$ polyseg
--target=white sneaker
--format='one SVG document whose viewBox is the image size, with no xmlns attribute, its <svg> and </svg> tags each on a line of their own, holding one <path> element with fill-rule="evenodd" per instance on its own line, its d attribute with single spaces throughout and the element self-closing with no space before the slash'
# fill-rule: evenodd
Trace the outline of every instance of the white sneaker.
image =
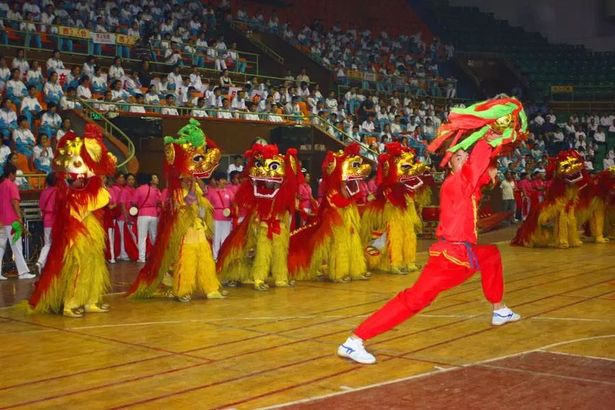
<svg viewBox="0 0 615 410">
<path fill-rule="evenodd" d="M 115 259 L 112 259 L 108 260 L 108 263 L 113 264 L 117 263 L 116 262 L 116 260 Z"/>
<path fill-rule="evenodd" d="M 376 362 L 376 358 L 366 350 L 361 339 L 350 337 L 343 344 L 339 346 L 337 352 L 338 356 L 351 359 L 356 362 L 363 364 L 373 364 Z"/>
<path fill-rule="evenodd" d="M 492 325 L 499 326 L 509 322 L 514 322 L 520 320 L 521 316 L 519 314 L 515 313 L 507 307 L 504 307 L 493 311 L 492 320 Z"/>
<path fill-rule="evenodd" d="M 146 260 L 144 259 L 139 259 L 138 258 L 137 263 L 146 263 Z"/>
<path fill-rule="evenodd" d="M 18 279 L 32 279 L 36 278 L 36 275 L 31 273 L 32 272 L 25 272 L 27 273 L 20 274 L 18 277 Z"/>
<path fill-rule="evenodd" d="M 0 281 L 7 280 L 9 279 L 1 274 L 0 275 Z"/>
</svg>

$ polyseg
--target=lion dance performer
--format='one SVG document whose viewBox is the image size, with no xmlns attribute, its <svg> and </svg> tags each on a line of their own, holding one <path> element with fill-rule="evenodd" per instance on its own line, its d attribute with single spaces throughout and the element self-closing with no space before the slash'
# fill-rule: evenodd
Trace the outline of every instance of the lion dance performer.
<svg viewBox="0 0 615 410">
<path fill-rule="evenodd" d="M 503 277 L 500 253 L 495 245 L 477 245 L 477 208 L 482 188 L 495 177 L 496 169 L 490 165 L 504 146 L 522 137 L 526 132 L 527 120 L 520 102 L 513 98 L 496 98 L 461 109 L 453 108 L 449 117 L 449 122 L 440 126 L 437 138 L 427 147 L 432 153 L 441 149 L 450 141 L 440 166 L 449 165 L 451 172 L 442 184 L 440 196 L 440 221 L 436 233 L 438 240 L 430 249 L 427 263 L 414 285 L 403 291 L 363 322 L 338 349 L 338 355 L 365 364 L 375 363 L 376 358 L 365 349 L 363 342 L 391 329 L 414 315 L 430 304 L 441 292 L 463 283 L 477 271 L 481 272 L 483 292 L 493 306 L 492 325 L 498 325 L 517 320 L 521 317 L 502 304 L 503 288 Z"/>
<path fill-rule="evenodd" d="M 542 203 L 533 202 L 530 212 L 518 230 L 511 244 L 528 247 L 555 247 L 562 248 L 577 247 L 582 244 L 579 235 L 575 211 L 579 198 L 579 188 L 587 184 L 588 178 L 583 164 L 583 160 L 577 151 L 573 150 L 561 151 L 556 157 L 550 158 L 547 168 L 547 176 L 551 181 Z"/>
<path fill-rule="evenodd" d="M 56 200 L 56 214 L 54 226 L 63 228 L 52 230 L 52 243 L 47 262 L 29 302 L 34 311 L 61 313 L 68 317 L 81 317 L 86 313 L 102 313 L 109 311 L 109 305 L 102 303 L 103 296 L 109 285 L 109 279 L 105 256 L 105 232 L 103 222 L 103 208 L 109 203 L 109 195 L 103 184 L 103 176 L 114 174 L 116 163 L 115 157 L 109 153 L 103 143 L 101 129 L 88 123 L 83 138 L 70 131 L 64 135 L 57 148 L 53 164 L 58 177 Z"/>
<path fill-rule="evenodd" d="M 428 204 L 430 196 L 430 188 L 425 182 L 433 181 L 428 172 L 429 168 L 423 163 L 417 161 L 414 150 L 403 146 L 397 142 L 386 144 L 384 153 L 380 155 L 378 161 L 376 198 L 368 203 L 362 214 L 361 236 L 364 244 L 369 243 L 366 249 L 368 267 L 396 274 L 404 274 L 418 270 L 416 259 L 417 232 L 421 230 L 422 224 L 415 201 L 421 201 L 420 208 Z"/>
<path fill-rule="evenodd" d="M 605 243 L 609 241 L 608 234 L 615 234 L 610 225 L 609 220 L 615 210 L 615 167 L 611 167 L 593 176 L 592 176 L 589 182 L 580 192 L 580 196 L 579 201 L 575 210 L 577 219 L 581 225 L 587 224 L 589 236 L 597 243 Z"/>
<path fill-rule="evenodd" d="M 150 257 L 129 289 L 129 296 L 146 298 L 159 295 L 174 296 L 181 302 L 189 302 L 194 292 L 199 290 L 209 299 L 223 298 L 216 272 L 210 241 L 213 235 L 213 225 L 212 208 L 205 196 L 199 179 L 209 178 L 218 165 L 222 154 L 212 140 L 206 137 L 197 120 L 191 119 L 188 124 L 178 131 L 178 138 L 165 137 L 165 172 L 168 190 L 167 201 L 164 205 L 159 224 L 159 234 Z"/>
<path fill-rule="evenodd" d="M 232 231 L 221 247 L 217 262 L 218 270 L 223 282 L 233 285 L 238 282 L 253 285 L 255 289 L 263 291 L 269 289 L 268 278 L 272 276 L 275 287 L 286 287 L 290 285 L 288 274 L 288 252 L 291 218 L 297 207 L 298 188 L 303 180 L 295 149 L 289 149 L 285 155 L 280 154 L 277 146 L 257 143 L 245 155 L 247 163 L 244 173 L 246 177 L 237 192 L 235 198 L 237 206 L 236 214 L 246 215 L 242 222 Z"/>
<path fill-rule="evenodd" d="M 322 276 L 326 276 L 333 281 L 342 283 L 354 280 L 365 280 L 370 278 L 360 237 L 361 221 L 355 198 L 361 194 L 360 183 L 370 174 L 371 166 L 363 163 L 363 158 L 359 156 L 360 146 L 355 143 L 336 153 L 328 151 L 322 165 L 323 174 L 321 188 L 323 198 L 316 221 L 293 232 L 290 243 L 289 264 L 291 276 L 300 280 L 310 280 Z"/>
</svg>

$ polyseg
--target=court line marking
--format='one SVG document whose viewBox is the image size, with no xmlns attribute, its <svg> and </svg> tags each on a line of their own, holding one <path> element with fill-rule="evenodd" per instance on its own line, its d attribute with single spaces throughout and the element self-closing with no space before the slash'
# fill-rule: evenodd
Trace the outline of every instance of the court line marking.
<svg viewBox="0 0 615 410">
<path fill-rule="evenodd" d="M 284 316 L 276 317 L 263 316 L 265 317 L 230 317 L 211 319 L 197 319 L 166 321 L 154 321 L 125 323 L 85 326 L 67 327 L 64 329 L 71 330 L 100 329 L 105 328 L 128 327 L 133 327 L 154 325 L 175 324 L 202 323 L 232 322 L 239 320 L 251 321 L 270 320 L 291 320 L 314 319 L 343 319 L 349 317 L 346 315 L 315 315 Z M 598 322 L 606 323 L 615 322 L 614 319 L 578 318 L 564 317 L 559 317 L 540 316 L 527 318 L 531 320 L 575 321 Z M 483 319 L 490 315 L 486 314 L 465 315 L 461 314 L 419 314 L 415 317 L 440 318 L 454 318 L 473 319 L 478 318 Z M 353 318 L 370 316 L 368 314 L 353 315 Z"/>
<path fill-rule="evenodd" d="M 546 352 L 559 355 L 567 356 L 581 358 L 587 358 L 599 360 L 611 361 L 615 362 L 615 358 L 611 358 L 599 356 L 589 355 L 583 355 L 566 352 L 557 351 L 551 350 L 540 350 L 538 351 L 545 352 Z"/>
<path fill-rule="evenodd" d="M 531 375 L 543 376 L 555 378 L 568 380 L 581 381 L 587 383 L 593 383 L 610 385 L 615 386 L 615 382 L 604 380 L 598 380 L 580 377 L 562 375 L 556 374 L 540 371 L 525 369 L 521 369 L 502 366 L 498 366 L 487 364 L 481 364 L 480 367 L 499 370 L 516 372 L 517 373 L 527 373 Z"/>
<path fill-rule="evenodd" d="M 597 282 L 599 283 L 594 283 L 583 287 L 574 289 L 559 293 L 559 294 L 552 295 L 532 301 L 523 303 L 520 305 L 531 303 L 533 303 L 537 301 L 546 299 L 563 294 L 581 289 L 584 289 L 604 282 Z M 402 336 L 406 336 L 425 331 L 433 330 L 437 328 L 444 327 L 451 324 L 457 323 L 459 322 L 454 322 L 448 324 L 437 326 L 433 328 L 426 329 L 416 332 L 411 332 L 408 334 Z M 46 325 L 42 325 L 37 323 L 25 322 L 23 323 L 30 323 L 34 325 L 37 325 L 54 329 L 53 327 Z M 558 307 L 547 311 L 544 313 L 551 311 L 559 309 L 567 306 L 560 306 Z M 338 308 L 331 309 L 328 311 L 334 311 L 343 309 L 348 307 Z M 281 334 L 273 333 L 267 333 L 264 335 L 276 335 L 281 336 Z M 374 303 L 375 302 L 368 302 L 357 305 L 353 306 L 357 306 Z M 87 390 L 92 390 L 106 386 L 97 386 Z M 312 339 L 314 336 L 313 337 L 296 341 L 299 342 Z M 348 370 L 341 373 L 345 373 L 354 370 L 354 367 Z M 257 397 L 246 400 L 241 402 L 249 401 L 259 398 Z M 470 303 L 473 301 L 465 301 L 460 303 L 463 304 Z M 340 333 L 343 331 L 334 332 L 330 333 L 330 335 Z M 159 396 L 158 398 L 154 398 L 146 401 L 153 401 L 160 398 Z M 583 300 L 590 300 L 597 297 L 590 297 Z M 6 319 L 22 322 L 19 320 L 11 318 Z M 177 354 L 181 355 L 187 352 L 177 352 Z M 323 355 L 325 356 L 320 356 L 314 359 L 329 356 L 327 355 Z M 203 350 L 206 348 L 199 348 L 193 350 Z M 274 346 L 274 348 L 285 346 L 285 345 Z M 234 380 L 228 380 L 221 383 L 226 383 Z M 226 359 L 220 359 L 218 360 L 214 360 L 214 362 L 224 360 Z M 114 341 L 114 339 L 106 338 L 102 338 L 109 340 Z M 201 359 L 210 360 L 201 357 L 195 357 Z M 81 334 L 77 332 L 72 332 L 68 331 L 70 333 Z M 326 333 L 325 335 L 315 336 L 318 337 L 322 337 L 327 335 Z M 332 377 L 338 374 L 330 375 L 327 377 Z M 67 331 L 66 329 L 57 329 L 58 330 L 62 330 Z M 251 373 L 248 377 L 254 376 Z M 90 336 L 86 334 L 82 334 L 80 335 Z M 255 352 L 250 352 L 247 354 L 254 353 Z M 457 304 L 447 306 L 449 307 Z M 465 336 L 470 336 L 474 334 L 472 334 Z M 448 341 L 455 341 L 455 339 Z M 151 376 L 157 376 L 156 374 Z M 294 388 L 292 385 L 290 388 Z M 328 321 L 322 322 L 327 323 Z M 392 339 L 398 338 L 399 336 Z M 572 276 L 577 276 L 576 274 Z M 573 304 L 580 303 L 577 302 Z M 192 355 L 188 357 L 193 357 Z M 204 386 L 199 387 L 203 388 Z M 391 357 L 391 359 L 393 358 L 395 357 Z M 299 363 L 295 363 L 295 365 L 297 364 Z M 71 394 L 75 394 L 75 392 Z M 584 272 L 587 273 L 589 272 Z M 155 349 L 158 350 L 160 349 Z M 276 369 L 271 369 L 274 370 Z M 42 400 L 37 400 L 40 401 Z"/>
<path fill-rule="evenodd" d="M 355 371 L 359 367 L 352 367 L 352 368 L 310 380 L 297 384 L 285 387 L 272 391 L 217 407 L 223 409 L 237 405 L 242 404 L 296 388 Z M 397 358 L 403 358 L 408 355 L 413 353 L 456 341 L 461 339 L 479 334 L 493 329 L 495 327 L 491 327 L 485 329 L 431 345 L 426 347 L 398 355 L 393 355 L 383 360 L 383 362 Z M 528 318 L 537 316 L 543 313 L 547 313 L 552 311 L 571 306 L 602 296 L 603 294 L 589 297 L 582 301 L 579 301 L 566 305 L 547 310 L 543 312 L 528 316 Z M 378 344 L 403 337 L 407 337 L 407 335 L 399 335 L 373 344 Z M 561 292 L 563 294 L 572 291 L 594 286 L 604 282 L 603 281 L 572 290 Z M 447 326 L 448 324 L 432 327 L 431 330 Z M 147 401 L 149 402 L 157 400 L 155 397 Z M 452 322 L 452 324 L 460 322 L 465 320 Z M 549 297 L 537 299 L 542 300 Z M 513 356 L 517 354 L 512 354 L 508 356 Z M 525 304 L 534 302 L 526 302 Z M 551 296 L 557 296 L 557 294 Z"/>
<path fill-rule="evenodd" d="M 364 386 L 359 387 L 349 391 L 336 392 L 318 396 L 314 396 L 303 399 L 288 402 L 276 405 L 264 407 L 260 407 L 259 410 L 268 410 L 277 409 L 299 404 L 306 403 L 355 392 L 388 385 L 401 382 L 430 376 L 435 374 L 439 374 L 468 367 L 487 364 L 492 362 L 530 353 L 543 351 L 546 349 L 563 345 L 587 341 L 609 338 L 615 338 L 615 334 L 604 335 L 581 338 L 573 339 L 543 346 L 533 349 L 512 354 L 505 355 L 493 358 L 474 362 L 440 370 L 436 370 L 419 374 Z"/>
</svg>

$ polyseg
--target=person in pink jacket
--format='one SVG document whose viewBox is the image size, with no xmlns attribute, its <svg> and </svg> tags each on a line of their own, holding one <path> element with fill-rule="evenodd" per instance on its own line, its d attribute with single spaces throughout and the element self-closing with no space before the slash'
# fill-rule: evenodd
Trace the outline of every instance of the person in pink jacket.
<svg viewBox="0 0 615 410">
<path fill-rule="evenodd" d="M 56 202 L 56 174 L 52 172 L 46 176 L 46 188 L 41 193 L 39 200 L 39 207 L 43 219 L 44 235 L 44 244 L 42 248 L 36 265 L 39 273 L 42 271 L 46 263 L 48 254 L 51 246 L 51 234 L 56 212 L 55 206 Z"/>
<path fill-rule="evenodd" d="M 314 198 L 312 193 L 312 189 L 310 183 L 311 178 L 310 173 L 304 172 L 304 182 L 300 184 L 298 190 L 300 217 L 300 224 L 305 225 L 310 217 L 314 215 L 318 207 L 318 203 Z"/>
<path fill-rule="evenodd" d="M 232 213 L 232 205 L 235 193 L 228 185 L 228 181 L 225 173 L 218 172 L 214 174 L 207 192 L 207 197 L 213 208 L 213 214 L 215 227 L 213 243 L 213 253 L 214 259 L 217 259 L 218 253 L 222 244 L 231 232 L 233 218 Z"/>
<path fill-rule="evenodd" d="M 159 213 L 162 199 L 160 191 L 158 187 L 159 183 L 159 175 L 153 174 L 150 179 L 148 184 L 143 184 L 136 189 L 132 198 L 132 205 L 138 209 L 137 225 L 138 243 L 138 249 L 139 253 L 138 262 L 144 263 L 146 260 L 146 245 L 148 236 L 152 245 L 155 243 L 159 218 Z"/>
<path fill-rule="evenodd" d="M 131 240 L 135 243 L 137 242 L 136 238 L 132 232 L 132 225 L 136 222 L 135 219 L 136 215 L 130 215 L 129 211 L 131 207 L 132 198 L 136 189 L 134 188 L 136 180 L 134 175 L 130 173 L 124 175 L 126 183 L 122 190 L 118 201 L 121 211 L 120 215 L 118 218 L 118 227 L 120 234 L 120 255 L 118 259 L 122 261 L 129 261 L 130 259 L 126 249 L 126 242 Z M 131 235 L 131 237 L 127 239 L 126 234 Z M 125 229 L 127 223 L 129 229 Z"/>
</svg>

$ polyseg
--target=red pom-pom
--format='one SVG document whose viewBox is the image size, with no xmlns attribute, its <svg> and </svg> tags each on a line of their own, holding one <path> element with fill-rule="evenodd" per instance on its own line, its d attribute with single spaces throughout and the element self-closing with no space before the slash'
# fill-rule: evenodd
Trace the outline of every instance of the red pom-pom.
<svg viewBox="0 0 615 410">
<path fill-rule="evenodd" d="M 355 142 L 350 144 L 345 148 L 344 153 L 347 155 L 359 155 L 361 147 L 361 145 Z"/>
</svg>

